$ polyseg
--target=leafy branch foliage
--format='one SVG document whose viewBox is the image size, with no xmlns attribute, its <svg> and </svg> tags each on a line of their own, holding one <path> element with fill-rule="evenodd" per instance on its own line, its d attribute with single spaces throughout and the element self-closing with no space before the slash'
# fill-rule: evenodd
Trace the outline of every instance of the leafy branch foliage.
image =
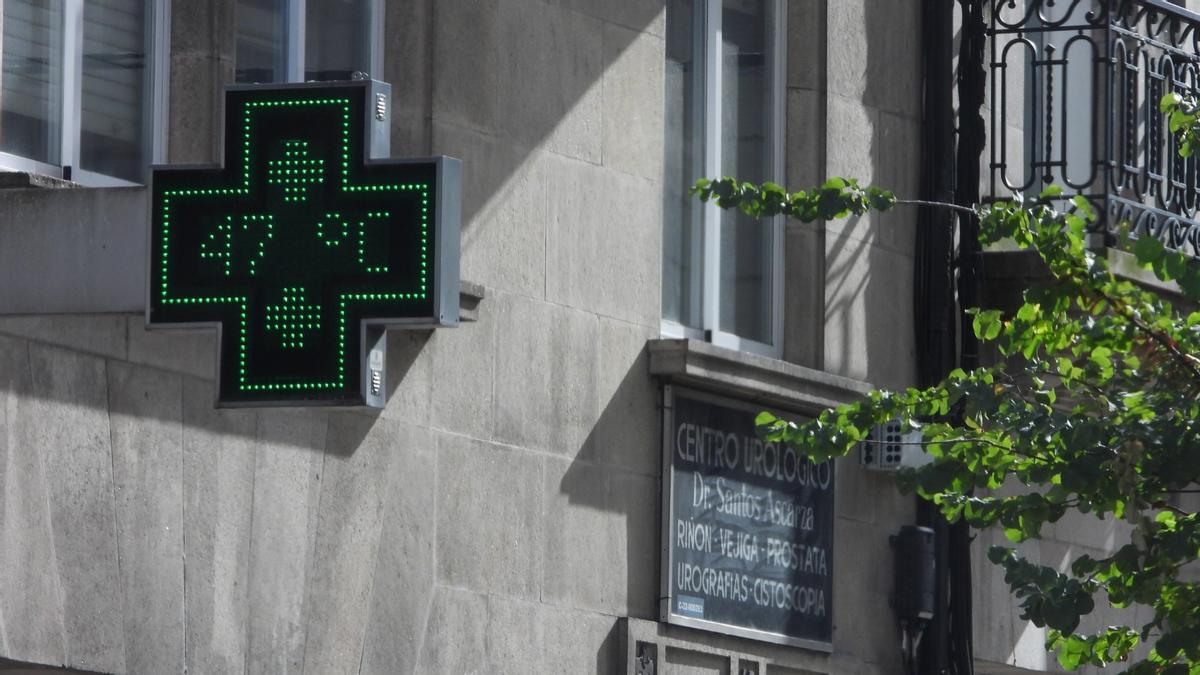
<svg viewBox="0 0 1200 675">
<path fill-rule="evenodd" d="M 1179 154 L 1184 157 L 1191 157 L 1200 141 L 1200 133 L 1197 129 L 1197 117 L 1200 112 L 1200 107 L 1194 97 L 1186 96 L 1176 92 L 1172 92 L 1165 95 L 1160 102 L 1160 111 L 1167 116 L 1170 132 L 1175 135 L 1178 141 Z"/>
<path fill-rule="evenodd" d="M 810 191 L 801 190 L 790 194 L 776 183 L 766 182 L 761 185 L 725 178 L 718 180 L 700 179 L 693 188 L 693 192 L 704 201 L 714 200 L 723 209 L 736 208 L 753 217 L 770 217 L 783 214 L 804 222 L 836 219 L 854 215 L 861 215 L 872 209 L 886 212 L 896 205 L 896 198 L 892 192 L 873 186 L 862 188 L 854 179 L 832 178 L 821 186 Z"/>
<path fill-rule="evenodd" d="M 993 309 L 971 309 L 976 337 L 997 347 L 997 362 L 969 372 L 956 370 L 937 386 L 896 392 L 875 391 L 860 402 L 827 411 L 800 425 L 764 413 L 757 417 L 761 432 L 771 440 L 788 443 L 818 461 L 848 454 L 876 425 L 899 417 L 908 429 L 920 429 L 934 462 L 899 474 L 901 486 L 936 504 L 949 520 L 965 519 L 974 528 L 999 526 L 1014 544 L 1037 537 L 1071 510 L 1128 522 L 1129 542 L 1104 559 L 1080 555 L 1065 573 L 1027 560 L 1014 548 L 995 546 L 988 553 L 1021 603 L 1022 618 L 1049 629 L 1047 643 L 1066 669 L 1132 660 L 1138 644 L 1153 644 L 1149 654 L 1126 669 L 1131 673 L 1200 674 L 1200 586 L 1182 571 L 1200 556 L 1200 516 L 1178 507 L 1178 494 L 1196 489 L 1200 466 L 1200 312 L 1184 313 L 1159 295 L 1113 273 L 1105 256 L 1086 248 L 1086 232 L 1098 216 L 1085 198 L 1064 199 L 1056 186 L 1039 195 L 975 207 L 983 245 L 1009 240 L 1038 254 L 1053 280 L 1029 287 L 1017 311 L 1009 316 Z M 889 210 L 899 202 L 891 192 L 837 177 L 812 190 L 790 193 L 773 183 L 759 186 L 726 179 L 697 182 L 694 194 L 755 216 L 783 214 L 807 221 Z M 1200 271 L 1192 260 L 1151 238 L 1139 238 L 1130 247 L 1138 262 L 1163 280 L 1176 282 L 1188 303 L 1200 303 Z M 1148 606 L 1154 618 L 1140 626 L 1112 626 L 1094 634 L 1077 634 L 1082 616 L 1094 611 L 1098 595 L 1116 607 Z"/>
</svg>

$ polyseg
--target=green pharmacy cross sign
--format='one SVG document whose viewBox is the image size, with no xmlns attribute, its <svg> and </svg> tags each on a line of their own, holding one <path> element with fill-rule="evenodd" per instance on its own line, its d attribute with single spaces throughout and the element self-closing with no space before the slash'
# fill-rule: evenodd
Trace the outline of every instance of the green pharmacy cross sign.
<svg viewBox="0 0 1200 675">
<path fill-rule="evenodd" d="M 151 326 L 215 325 L 219 328 L 218 401 L 221 405 L 382 404 L 387 326 L 424 327 L 454 325 L 458 320 L 459 164 L 453 159 L 389 160 L 387 156 L 389 86 L 366 80 L 350 82 L 229 88 L 225 96 L 224 165 L 212 167 L 156 167 L 153 172 L 147 323 Z"/>
</svg>

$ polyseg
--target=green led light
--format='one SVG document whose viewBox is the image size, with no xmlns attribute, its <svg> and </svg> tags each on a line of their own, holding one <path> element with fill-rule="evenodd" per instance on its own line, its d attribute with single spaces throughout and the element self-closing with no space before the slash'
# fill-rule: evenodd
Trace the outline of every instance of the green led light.
<svg viewBox="0 0 1200 675">
<path fill-rule="evenodd" d="M 411 169 L 376 165 L 367 172 L 352 139 L 363 139 L 363 100 L 342 95 L 314 96 L 302 90 L 272 91 L 260 100 L 244 96 L 231 113 L 241 152 L 233 152 L 235 185 L 199 170 L 193 183 L 177 180 L 160 189 L 156 173 L 153 270 L 156 277 L 151 310 L 166 321 L 213 321 L 231 309 L 239 326 L 229 339 L 229 371 L 222 365 L 222 395 L 253 400 L 283 394 L 308 396 L 323 391 L 357 393 L 358 372 L 350 370 L 358 358 L 360 317 L 406 316 L 409 303 L 428 302 L 431 172 L 416 181 Z M 329 120 L 329 135 L 314 134 L 312 120 Z"/>
<path fill-rule="evenodd" d="M 301 287 L 288 287 L 283 289 L 281 301 L 277 304 L 265 306 L 265 327 L 267 331 L 280 333 L 279 337 L 280 345 L 286 349 L 296 349 L 305 347 L 305 338 L 321 322 L 321 309 L 319 305 L 306 304 L 306 290 Z"/>
</svg>

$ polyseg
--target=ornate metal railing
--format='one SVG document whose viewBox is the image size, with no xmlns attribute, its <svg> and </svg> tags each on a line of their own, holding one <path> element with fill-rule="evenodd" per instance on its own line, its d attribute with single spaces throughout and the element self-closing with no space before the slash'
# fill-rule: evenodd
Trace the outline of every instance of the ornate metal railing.
<svg viewBox="0 0 1200 675">
<path fill-rule="evenodd" d="M 1158 105 L 1165 93 L 1200 94 L 1200 16 L 1164 0 L 986 0 L 990 5 L 991 77 L 990 194 L 1002 198 L 1015 192 L 1038 193 L 1046 184 L 1059 183 L 1071 194 L 1085 195 L 1103 215 L 1097 229 L 1112 237 L 1120 226 L 1128 226 L 1133 236 L 1154 236 L 1170 247 L 1200 258 L 1200 168 L 1195 158 L 1181 158 Z"/>
</svg>

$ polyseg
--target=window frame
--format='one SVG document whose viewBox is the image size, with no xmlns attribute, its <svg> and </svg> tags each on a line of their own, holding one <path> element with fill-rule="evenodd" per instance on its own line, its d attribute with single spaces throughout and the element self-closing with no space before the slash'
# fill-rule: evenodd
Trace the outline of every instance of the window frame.
<svg viewBox="0 0 1200 675">
<path fill-rule="evenodd" d="M 22 171 L 69 180 L 88 187 L 137 187 L 145 184 L 81 168 L 82 111 L 84 0 L 62 0 L 62 61 L 58 164 L 43 162 L 9 152 L 0 152 L 0 171 Z M 169 4 L 152 0 L 143 0 L 146 55 L 145 64 L 148 74 L 141 102 L 145 122 L 142 132 L 142 142 L 148 150 L 145 178 L 148 182 L 150 165 L 164 162 L 166 155 L 167 122 L 169 118 L 168 91 L 170 16 Z"/>
<path fill-rule="evenodd" d="M 692 211 L 691 227 L 702 235 L 693 238 L 691 256 L 702 263 L 692 268 L 693 282 L 689 286 L 700 308 L 702 327 L 689 326 L 666 318 L 661 319 L 660 333 L 663 337 L 699 339 L 719 346 L 778 359 L 783 357 L 784 216 L 776 216 L 766 220 L 771 228 L 770 344 L 720 329 L 721 231 L 721 209 L 712 201 Z M 696 0 L 693 17 L 693 62 L 703 64 L 703 79 L 693 92 L 692 107 L 694 118 L 701 121 L 691 140 L 702 153 L 702 177 L 721 176 L 721 135 L 722 103 L 720 95 L 709 94 L 722 92 L 722 42 L 721 21 L 723 0 Z M 784 174 L 786 103 L 786 0 L 763 0 L 768 24 L 765 34 L 768 72 L 766 147 L 766 180 L 781 183 Z"/>
<path fill-rule="evenodd" d="M 293 83 L 305 82 L 307 27 L 307 0 L 285 0 L 284 13 L 283 55 L 284 61 L 283 69 L 285 78 L 282 82 Z M 377 80 L 383 80 L 383 51 L 385 8 L 384 0 L 367 0 L 368 30 L 364 37 L 368 42 L 369 63 L 367 72 L 370 77 Z M 236 64 L 237 54 L 234 58 Z"/>
</svg>

